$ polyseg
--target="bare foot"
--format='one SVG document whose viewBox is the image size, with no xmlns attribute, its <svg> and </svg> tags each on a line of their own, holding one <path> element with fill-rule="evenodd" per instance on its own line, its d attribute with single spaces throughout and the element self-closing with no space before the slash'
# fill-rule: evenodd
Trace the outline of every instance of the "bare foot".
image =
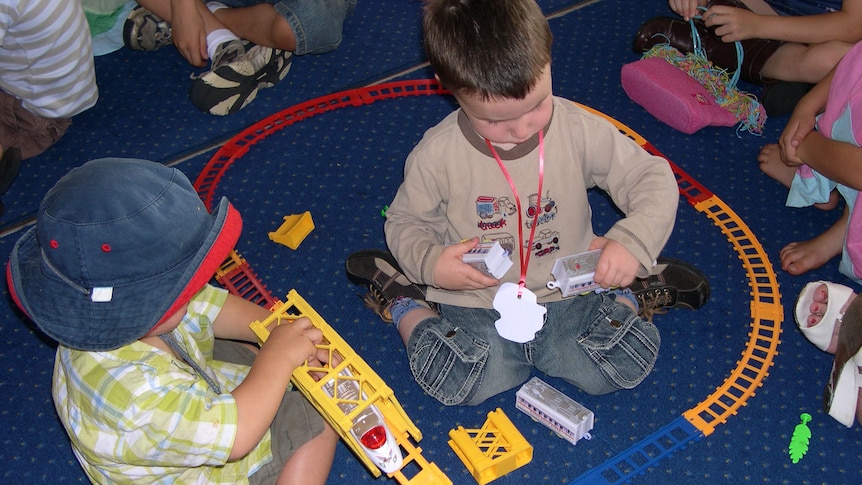
<svg viewBox="0 0 862 485">
<path fill-rule="evenodd" d="M 818 268 L 840 253 L 840 247 L 838 251 L 827 251 L 818 240 L 820 236 L 809 241 L 793 242 L 781 249 L 780 256 L 781 265 L 783 270 L 792 275 L 800 275 L 814 269 Z"/>
<path fill-rule="evenodd" d="M 789 188 L 796 172 L 796 168 L 785 165 L 781 159 L 779 148 L 777 144 L 768 144 L 763 146 L 757 158 L 759 163 L 759 167 L 761 171 L 786 187 Z"/>
<path fill-rule="evenodd" d="M 838 206 L 840 195 L 837 190 L 833 189 L 830 193 L 829 197 L 829 201 L 824 203 L 817 203 L 813 204 L 814 207 L 821 210 L 831 210 Z"/>
<path fill-rule="evenodd" d="M 823 233 L 810 240 L 801 242 L 793 242 L 784 247 L 780 252 L 780 258 L 782 269 L 792 275 L 800 275 L 810 270 L 818 268 L 842 252 L 843 242 L 847 224 L 848 214 L 846 208 L 841 218 Z"/>
<path fill-rule="evenodd" d="M 796 172 L 796 167 L 789 167 L 781 160 L 779 148 L 777 144 L 766 144 L 761 150 L 758 156 L 759 167 L 761 171 L 789 189 Z M 829 200 L 826 202 L 813 204 L 814 207 L 823 210 L 833 210 L 838 204 L 840 195 L 835 189 L 830 193 Z"/>
</svg>

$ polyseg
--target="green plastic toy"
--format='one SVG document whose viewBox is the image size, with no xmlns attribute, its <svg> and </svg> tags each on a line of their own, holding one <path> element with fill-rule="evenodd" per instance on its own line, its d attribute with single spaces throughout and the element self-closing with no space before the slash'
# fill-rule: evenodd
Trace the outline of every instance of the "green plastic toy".
<svg viewBox="0 0 862 485">
<path fill-rule="evenodd" d="M 788 449 L 789 456 L 794 464 L 799 462 L 803 456 L 807 453 L 811 436 L 811 432 L 806 423 L 807 423 L 813 418 L 807 413 L 803 413 L 800 415 L 801 423 L 796 426 L 792 435 Z"/>
</svg>

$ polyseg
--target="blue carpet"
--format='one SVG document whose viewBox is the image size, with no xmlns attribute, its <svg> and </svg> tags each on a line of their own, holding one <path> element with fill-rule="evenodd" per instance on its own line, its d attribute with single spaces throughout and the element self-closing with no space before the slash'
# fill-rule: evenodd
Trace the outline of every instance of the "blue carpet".
<svg viewBox="0 0 862 485">
<path fill-rule="evenodd" d="M 532 462 L 492 483 L 569 483 L 667 425 L 712 393 L 736 366 L 750 334 L 749 286 L 744 269 L 725 236 L 704 216 L 682 201 L 675 230 L 664 254 L 696 263 L 709 277 L 713 288 L 710 303 L 696 312 L 677 310 L 655 317 L 663 338 L 656 369 L 636 390 L 591 397 L 560 380 L 539 376 L 596 413 L 592 439 L 571 446 L 514 408 L 514 389 L 475 407 L 444 407 L 423 393 L 409 374 L 405 353 L 396 333 L 362 305 L 356 288 L 343 275 L 343 260 L 356 249 L 384 246 L 380 210 L 390 202 L 400 182 L 404 158 L 426 130 L 453 109 L 451 98 L 434 96 L 390 100 L 315 116 L 267 137 L 228 170 L 216 192 L 229 197 L 243 214 L 245 229 L 237 248 L 276 297 L 294 287 L 385 380 L 425 437 L 419 444 L 425 458 L 436 463 L 456 485 L 476 483 L 447 444 L 449 429 L 480 427 L 489 411 L 500 406 L 535 449 Z M 601 0 L 570 9 L 576 1 L 541 0 L 555 34 L 553 68 L 555 93 L 598 109 L 632 128 L 735 210 L 755 234 L 775 266 L 786 311 L 779 353 L 761 389 L 710 436 L 698 440 L 634 478 L 632 483 L 859 483 L 862 476 L 862 434 L 858 425 L 848 430 L 822 412 L 819 401 L 832 359 L 805 340 L 793 322 L 792 305 L 803 284 L 815 278 L 850 284 L 837 271 L 837 259 L 806 275 L 795 278 L 779 270 L 777 254 L 787 242 L 810 239 L 836 221 L 841 212 L 785 208 L 786 189 L 759 172 L 755 158 L 761 145 L 777 140 L 787 118 L 769 119 L 763 137 L 737 133 L 731 128 L 706 128 L 692 135 L 681 134 L 655 120 L 625 96 L 618 77 L 621 65 L 639 58 L 630 50 L 631 38 L 643 19 L 669 12 L 665 0 Z M 107 156 L 130 156 L 174 163 L 194 180 L 219 144 L 258 120 L 308 99 L 381 80 L 430 77 L 421 52 L 419 25 L 420 0 L 363 0 L 347 24 L 343 46 L 329 55 L 297 57 L 287 78 L 236 115 L 219 119 L 196 111 L 187 98 L 190 69 L 172 48 L 149 54 L 124 50 L 96 59 L 101 98 L 96 107 L 76 118 L 66 137 L 42 156 L 25 162 L 22 173 L 6 197 L 7 213 L 0 222 L 8 234 L 0 238 L 0 251 L 6 256 L 17 238 L 16 228 L 27 225 L 44 193 L 67 171 L 87 160 Z M 31 327 L 13 306 L 4 287 L 5 305 L 0 306 L 0 411 L 2 482 L 16 484 L 86 482 L 54 412 L 49 389 L 55 345 Z M 311 211 L 316 227 L 296 251 L 270 242 L 266 234 L 279 226 L 284 215 Z M 329 483 L 350 484 L 375 480 L 345 446 L 340 444 Z M 812 414 L 809 453 L 797 465 L 790 462 L 786 446 L 802 412 Z M 591 193 L 596 231 L 603 232 L 619 215 L 601 193 Z M 758 86 L 741 86 L 759 94 Z"/>
</svg>

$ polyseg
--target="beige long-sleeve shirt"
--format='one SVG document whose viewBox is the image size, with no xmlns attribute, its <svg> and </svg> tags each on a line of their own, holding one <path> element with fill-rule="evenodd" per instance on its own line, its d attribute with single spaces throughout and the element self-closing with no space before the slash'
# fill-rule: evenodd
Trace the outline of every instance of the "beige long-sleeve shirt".
<svg viewBox="0 0 862 485">
<path fill-rule="evenodd" d="M 509 150 L 496 149 L 510 175 L 520 200 L 522 228 L 519 235 L 516 197 L 484 140 L 472 128 L 464 113 L 458 110 L 427 131 L 406 161 L 404 180 L 388 210 L 385 231 L 387 244 L 407 276 L 414 282 L 428 285 L 428 300 L 460 306 L 491 308 L 497 287 L 473 291 L 450 291 L 435 287 L 434 268 L 445 245 L 478 236 L 483 240 L 496 240 L 512 252 L 513 265 L 501 280 L 518 283 L 520 273 L 519 256 L 531 250 L 526 283 L 541 302 L 560 300 L 560 291 L 546 288 L 555 259 L 586 251 L 594 236 L 586 189 L 597 186 L 607 192 L 625 216 L 614 224 L 605 236 L 622 244 L 641 264 L 639 276 L 645 277 L 672 232 L 680 194 L 667 161 L 649 154 L 605 119 L 587 111 L 568 100 L 554 97 L 554 114 L 544 133 L 544 173 L 542 193 L 538 195 L 539 165 L 538 136 Z M 527 247 L 534 211 L 540 211 L 532 245 Z"/>
</svg>

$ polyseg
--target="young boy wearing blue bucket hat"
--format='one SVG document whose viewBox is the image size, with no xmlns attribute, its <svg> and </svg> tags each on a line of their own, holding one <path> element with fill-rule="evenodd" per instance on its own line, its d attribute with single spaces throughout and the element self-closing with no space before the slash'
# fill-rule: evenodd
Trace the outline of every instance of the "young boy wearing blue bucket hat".
<svg viewBox="0 0 862 485">
<path fill-rule="evenodd" d="M 69 436 L 77 459 L 93 483 L 297 483 L 326 483 L 338 437 L 301 393 L 289 391 L 289 379 L 295 367 L 319 357 L 315 346 L 323 337 L 306 319 L 274 328 L 266 344 L 258 348 L 237 341 L 257 342 L 248 323 L 268 317 L 268 310 L 207 283 L 239 239 L 242 223 L 238 212 L 224 197 L 210 214 L 189 181 L 180 171 L 151 161 L 109 158 L 91 161 L 67 173 L 46 195 L 39 208 L 36 224 L 15 243 L 7 268 L 7 280 L 13 300 L 43 332 L 58 342 L 52 389 L 56 410 Z"/>
</svg>

